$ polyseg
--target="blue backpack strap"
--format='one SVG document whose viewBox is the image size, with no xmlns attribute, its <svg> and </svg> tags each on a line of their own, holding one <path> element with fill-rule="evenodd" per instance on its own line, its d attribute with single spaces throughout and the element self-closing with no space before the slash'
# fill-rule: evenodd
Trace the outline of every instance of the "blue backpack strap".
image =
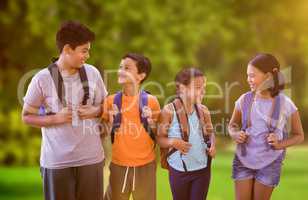
<svg viewBox="0 0 308 200">
<path fill-rule="evenodd" d="M 245 132 L 248 127 L 250 122 L 250 116 L 251 108 L 254 96 L 255 95 L 254 92 L 249 92 L 245 94 L 244 97 L 241 110 L 242 115 L 241 117 L 242 125 L 241 130 Z M 244 144 L 240 144 L 241 150 L 241 152 L 242 156 L 246 156 L 247 152 L 246 149 L 246 145 Z"/>
<path fill-rule="evenodd" d="M 251 106 L 253 101 L 254 95 L 254 93 L 253 92 L 249 92 L 245 94 L 244 97 L 242 105 L 242 125 L 241 129 L 242 131 L 246 131 L 247 127 L 248 128 L 250 121 L 249 123 L 250 118 Z"/>
<path fill-rule="evenodd" d="M 120 128 L 122 117 L 121 113 L 122 101 L 122 92 L 117 92 L 114 97 L 113 104 L 117 106 L 119 112 L 114 115 L 113 126 L 112 124 L 111 135 L 111 142 L 114 143 L 115 131 L 119 128 Z"/>
<path fill-rule="evenodd" d="M 141 89 L 139 101 L 139 106 L 140 120 L 143 125 L 143 126 L 153 141 L 155 141 L 155 135 L 148 123 L 148 122 L 147 118 L 143 116 L 142 112 L 144 107 L 148 105 L 148 93 L 142 90 Z"/>
</svg>

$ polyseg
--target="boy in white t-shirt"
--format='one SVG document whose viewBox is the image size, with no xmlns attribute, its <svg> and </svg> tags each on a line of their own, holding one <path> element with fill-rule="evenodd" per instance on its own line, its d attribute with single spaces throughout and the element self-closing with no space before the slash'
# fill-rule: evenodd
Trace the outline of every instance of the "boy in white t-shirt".
<svg viewBox="0 0 308 200">
<path fill-rule="evenodd" d="M 104 154 L 100 138 L 99 118 L 101 114 L 101 104 L 107 93 L 104 83 L 98 70 L 94 67 L 85 63 L 89 56 L 90 44 L 94 39 L 96 35 L 85 26 L 76 21 L 69 21 L 62 24 L 56 35 L 57 46 L 60 53 L 59 57 L 55 62 L 38 72 L 32 79 L 25 96 L 22 117 L 25 123 L 32 126 L 41 127 L 42 133 L 42 139 L 40 163 L 43 181 L 45 200 L 62 200 L 86 199 L 97 200 L 102 199 L 103 193 L 103 168 Z"/>
</svg>

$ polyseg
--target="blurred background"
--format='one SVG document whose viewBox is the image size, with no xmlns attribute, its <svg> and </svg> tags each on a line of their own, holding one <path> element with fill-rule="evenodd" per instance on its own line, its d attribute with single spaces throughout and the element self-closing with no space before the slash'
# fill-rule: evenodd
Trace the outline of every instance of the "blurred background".
<svg viewBox="0 0 308 200">
<path fill-rule="evenodd" d="M 55 34 L 62 22 L 69 19 L 81 21 L 96 33 L 96 39 L 91 48 L 91 56 L 87 63 L 95 65 L 101 72 L 110 94 L 120 89 L 116 82 L 116 70 L 123 55 L 128 52 L 137 52 L 142 53 L 151 59 L 153 67 L 149 80 L 144 84 L 145 89 L 156 95 L 163 106 L 174 93 L 174 86 L 172 82 L 176 73 L 182 68 L 188 66 L 199 66 L 207 76 L 208 84 L 204 102 L 212 112 L 212 117 L 218 133 L 218 155 L 213 164 L 213 176 L 208 199 L 213 200 L 233 199 L 234 194 L 231 173 L 232 158 L 234 147 L 228 136 L 225 128 L 230 118 L 236 99 L 249 88 L 246 83 L 246 66 L 250 59 L 259 52 L 269 52 L 276 56 L 287 73 L 288 85 L 287 92 L 299 109 L 305 131 L 308 127 L 308 96 L 305 92 L 308 88 L 308 1 L 274 0 L 270 1 L 262 0 L 204 0 L 200 1 L 190 0 L 143 0 L 48 0 L 40 1 L 28 0 L 0 0 L 0 168 L 0 199 L 43 199 L 39 167 L 39 156 L 41 137 L 40 130 L 26 126 L 21 121 L 22 98 L 33 73 L 49 64 L 52 57 L 58 54 L 55 43 Z M 296 198 L 300 200 L 308 196 L 308 145 L 305 143 L 289 150 L 284 166 L 280 185 L 274 193 L 273 199 L 283 199 Z M 167 200 L 171 198 L 166 171 L 158 168 L 158 200 Z M 104 141 L 108 156 L 110 157 L 109 142 Z M 107 166 L 105 180 L 108 180 Z"/>
</svg>

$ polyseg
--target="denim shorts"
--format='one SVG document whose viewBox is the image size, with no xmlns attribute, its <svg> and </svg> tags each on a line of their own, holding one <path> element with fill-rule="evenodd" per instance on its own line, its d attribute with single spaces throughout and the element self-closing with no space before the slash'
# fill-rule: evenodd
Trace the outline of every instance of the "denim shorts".
<svg viewBox="0 0 308 200">
<path fill-rule="evenodd" d="M 267 186 L 270 187 L 275 187 L 279 184 L 281 172 L 281 168 L 283 163 L 284 156 L 283 155 L 281 156 L 270 164 L 260 169 L 252 169 L 245 167 L 235 154 L 235 156 L 233 161 L 232 178 L 235 180 L 239 180 L 254 179 L 262 184 Z"/>
</svg>

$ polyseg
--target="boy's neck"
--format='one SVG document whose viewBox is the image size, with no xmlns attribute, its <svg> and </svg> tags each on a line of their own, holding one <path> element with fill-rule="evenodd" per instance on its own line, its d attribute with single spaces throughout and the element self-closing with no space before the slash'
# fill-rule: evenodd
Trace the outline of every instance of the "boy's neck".
<svg viewBox="0 0 308 200">
<path fill-rule="evenodd" d="M 135 96 L 139 94 L 140 85 L 139 87 L 139 85 L 131 84 L 124 84 L 123 87 L 123 94 L 126 96 Z"/>
<path fill-rule="evenodd" d="M 78 72 L 78 68 L 75 68 L 69 65 L 65 60 L 63 55 L 60 55 L 59 59 L 56 62 L 57 66 L 58 64 L 59 70 L 61 73 L 61 74 L 65 76 L 66 75 L 72 75 Z"/>
</svg>

